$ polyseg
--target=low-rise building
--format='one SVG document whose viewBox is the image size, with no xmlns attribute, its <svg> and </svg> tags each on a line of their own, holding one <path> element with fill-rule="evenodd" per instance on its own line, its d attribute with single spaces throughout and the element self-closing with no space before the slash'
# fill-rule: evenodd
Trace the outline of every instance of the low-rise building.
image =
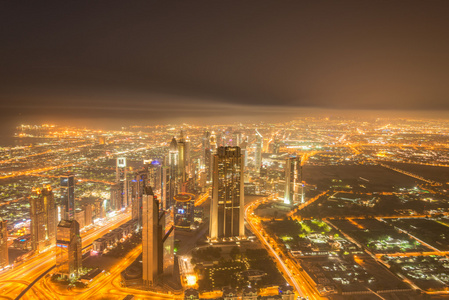
<svg viewBox="0 0 449 300">
<path fill-rule="evenodd" d="M 29 234 L 16 238 L 13 242 L 13 247 L 19 249 L 23 250 L 27 250 L 31 249 L 31 235 Z"/>
<path fill-rule="evenodd" d="M 184 295 L 184 299 L 187 300 L 195 300 L 199 299 L 199 294 L 198 290 L 191 288 L 186 290 L 185 289 Z"/>
</svg>

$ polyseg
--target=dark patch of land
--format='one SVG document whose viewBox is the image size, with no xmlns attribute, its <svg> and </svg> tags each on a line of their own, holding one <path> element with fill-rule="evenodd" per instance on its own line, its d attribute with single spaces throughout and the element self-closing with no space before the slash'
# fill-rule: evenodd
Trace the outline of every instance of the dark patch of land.
<svg viewBox="0 0 449 300">
<path fill-rule="evenodd" d="M 380 166 L 370 165 L 349 165 L 327 166 L 315 166 L 305 165 L 303 168 L 303 178 L 307 183 L 315 185 L 320 189 L 327 189 L 331 186 L 339 187 L 339 185 L 343 188 L 349 184 L 355 192 L 358 189 L 367 192 L 389 192 L 394 190 L 398 187 L 412 187 L 416 186 L 417 179 L 408 176 Z"/>
</svg>

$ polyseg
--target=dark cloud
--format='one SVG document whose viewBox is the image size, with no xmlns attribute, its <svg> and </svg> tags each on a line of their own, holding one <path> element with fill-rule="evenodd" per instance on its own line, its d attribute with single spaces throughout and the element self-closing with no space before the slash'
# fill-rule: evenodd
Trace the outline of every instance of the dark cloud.
<svg viewBox="0 0 449 300">
<path fill-rule="evenodd" d="M 90 117 L 121 117 L 143 118 L 154 109 L 160 117 L 194 117 L 207 114 L 235 113 L 234 109 L 223 109 L 224 104 L 244 105 L 248 111 L 257 106 L 309 107 L 350 109 L 449 109 L 449 1 L 290 1 L 94 1 L 22 2 L 5 0 L 0 6 L 0 94 L 3 115 Z"/>
</svg>

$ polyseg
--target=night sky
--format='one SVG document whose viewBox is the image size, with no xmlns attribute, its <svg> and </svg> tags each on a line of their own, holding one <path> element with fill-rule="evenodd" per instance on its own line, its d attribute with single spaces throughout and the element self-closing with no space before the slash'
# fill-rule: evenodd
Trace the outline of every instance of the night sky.
<svg viewBox="0 0 449 300">
<path fill-rule="evenodd" d="M 449 110 L 449 1 L 301 1 L 290 1 L 32 1 L 2 1 L 0 8 L 0 92 L 2 119 L 25 121 L 35 119 L 52 121 L 88 118 L 116 118 L 136 120 L 228 115 L 239 113 L 282 112 L 296 108 L 392 110 Z"/>
</svg>

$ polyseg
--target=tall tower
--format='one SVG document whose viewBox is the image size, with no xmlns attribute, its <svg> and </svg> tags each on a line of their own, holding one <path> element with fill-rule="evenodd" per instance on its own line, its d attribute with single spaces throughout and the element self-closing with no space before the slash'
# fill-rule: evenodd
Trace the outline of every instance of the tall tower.
<svg viewBox="0 0 449 300">
<path fill-rule="evenodd" d="M 47 186 L 41 189 L 37 188 L 33 189 L 30 201 L 30 210 L 31 224 L 30 228 L 31 232 L 31 245 L 33 250 L 39 252 L 50 246 L 54 246 L 56 241 L 56 213 L 54 197 L 50 186 Z"/>
<path fill-rule="evenodd" d="M 235 237 L 243 238 L 245 234 L 244 229 L 244 216 L 243 212 L 244 206 L 244 192 L 243 161 L 239 147 L 219 147 L 213 159 L 213 168 L 212 199 L 210 215 L 210 222 L 209 235 L 212 240 Z"/>
<path fill-rule="evenodd" d="M 173 273 L 173 268 L 174 256 L 173 252 L 174 244 L 174 234 L 173 217 L 171 210 L 163 211 L 159 211 L 159 202 L 154 195 L 151 187 L 147 186 L 144 189 L 144 193 L 142 198 L 143 208 L 142 247 L 143 280 L 143 284 L 148 287 L 154 285 L 159 275 L 163 274 L 167 275 Z"/>
<path fill-rule="evenodd" d="M 162 165 L 160 161 L 158 160 L 152 160 L 151 163 L 150 163 L 146 165 L 148 172 L 148 185 L 152 186 L 155 192 L 158 193 L 160 192 L 161 182 L 161 171 Z"/>
<path fill-rule="evenodd" d="M 207 176 L 207 180 L 209 181 L 212 180 L 213 174 L 213 156 L 215 153 L 217 149 L 217 140 L 214 132 L 213 130 L 210 136 L 210 140 L 209 143 L 210 147 L 209 151 L 206 151 L 205 156 L 206 154 L 206 158 L 208 161 L 206 167 L 206 171 L 208 172 Z"/>
<path fill-rule="evenodd" d="M 4 268 L 9 265 L 8 249 L 7 238 L 8 238 L 7 223 L 8 222 L 4 221 L 0 218 L 0 270 Z"/>
<path fill-rule="evenodd" d="M 121 195 L 120 186 L 119 184 L 115 184 L 111 186 L 110 193 L 110 206 L 113 211 L 120 210 L 121 208 Z"/>
<path fill-rule="evenodd" d="M 285 174 L 285 185 L 284 204 L 295 204 L 299 202 L 303 202 L 303 199 L 298 199 L 299 189 L 302 185 L 302 173 L 301 158 L 297 156 L 293 156 L 286 159 Z"/>
<path fill-rule="evenodd" d="M 146 185 L 146 181 L 148 178 L 148 173 L 145 167 L 143 170 L 136 172 L 135 177 L 132 181 L 132 194 L 131 199 L 132 215 L 132 219 L 138 221 L 138 227 L 141 228 L 142 226 L 142 197 Z"/>
<path fill-rule="evenodd" d="M 161 183 L 160 181 L 161 189 L 161 206 L 163 210 L 168 210 L 171 206 L 171 199 L 172 197 L 170 191 L 171 193 L 171 174 L 170 172 L 171 170 L 169 166 L 163 166 L 161 169 Z"/>
<path fill-rule="evenodd" d="M 184 138 L 184 134 L 182 130 L 181 131 L 180 137 L 177 143 L 178 149 L 179 158 L 178 167 L 178 175 L 180 179 L 181 184 L 186 183 L 190 176 L 190 142 L 188 138 Z"/>
<path fill-rule="evenodd" d="M 211 135 L 209 131 L 206 131 L 203 136 L 202 139 L 202 150 L 201 148 L 202 155 L 202 159 L 201 164 L 202 166 L 207 168 L 206 158 L 207 154 L 206 155 L 207 151 L 205 150 L 209 149 L 210 151 L 210 137 Z"/>
<path fill-rule="evenodd" d="M 75 192 L 74 194 L 75 186 L 75 175 L 71 173 L 67 173 L 60 176 L 61 203 L 64 209 L 63 218 L 67 220 L 74 220 L 75 204 Z"/>
<path fill-rule="evenodd" d="M 127 183 L 126 158 L 124 157 L 119 157 L 118 159 L 117 157 L 116 168 L 116 182 L 119 186 L 120 193 L 119 198 L 120 196 L 119 203 L 120 207 L 117 209 L 122 209 L 127 207 L 128 203 L 128 188 Z"/>
<path fill-rule="evenodd" d="M 169 151 L 169 158 L 168 162 L 170 169 L 170 199 L 169 197 L 167 206 L 170 207 L 172 206 L 174 202 L 173 197 L 175 195 L 179 192 L 179 175 L 178 177 L 179 171 L 178 172 L 179 165 L 178 167 L 179 159 L 179 153 L 177 143 L 175 138 L 173 136 L 173 138 L 170 144 Z"/>
<path fill-rule="evenodd" d="M 240 145 L 242 142 L 242 133 L 238 131 L 234 131 L 232 134 L 232 140 L 230 142 L 232 146 L 240 146 Z"/>
<path fill-rule="evenodd" d="M 209 181 L 211 180 L 212 176 L 212 168 L 213 170 L 212 162 L 212 151 L 210 148 L 206 148 L 204 151 L 204 158 L 205 166 L 206 180 Z"/>
<path fill-rule="evenodd" d="M 260 173 L 260 169 L 262 164 L 262 158 L 263 140 L 263 136 L 259 133 L 257 129 L 256 130 L 256 139 L 255 158 L 255 168 L 257 173 Z"/>
<path fill-rule="evenodd" d="M 63 220 L 58 224 L 57 231 L 57 237 L 56 244 L 57 248 L 56 259 L 56 265 L 57 273 L 67 278 L 79 277 L 82 265 L 82 248 L 79 224 L 76 220 Z"/>
<path fill-rule="evenodd" d="M 143 217 L 142 240 L 143 248 L 142 252 L 143 274 L 143 281 L 144 285 L 149 286 L 153 285 L 158 275 L 158 258 L 160 241 L 158 241 L 159 233 L 159 204 L 150 186 L 145 188 L 142 200 L 143 204 Z"/>
<path fill-rule="evenodd" d="M 210 147 L 212 152 L 216 151 L 217 147 L 217 139 L 215 134 L 213 130 L 212 133 L 210 136 Z"/>
</svg>

